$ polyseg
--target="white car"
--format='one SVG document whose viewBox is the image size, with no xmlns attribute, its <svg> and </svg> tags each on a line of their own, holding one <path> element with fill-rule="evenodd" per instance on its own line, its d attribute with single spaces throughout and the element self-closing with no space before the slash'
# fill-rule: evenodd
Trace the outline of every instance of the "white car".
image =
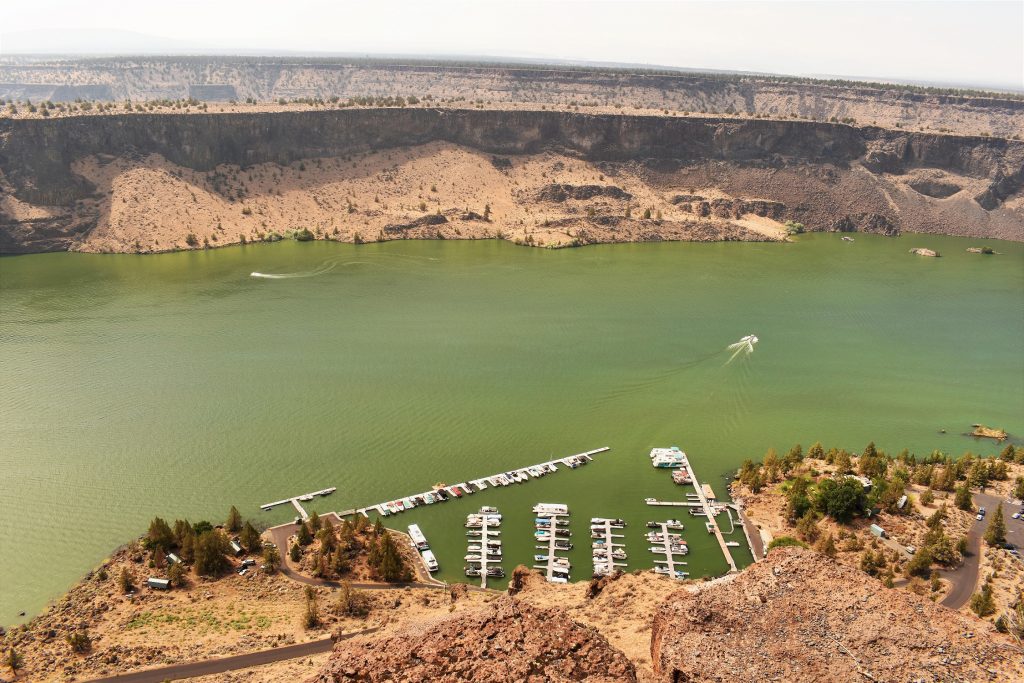
<svg viewBox="0 0 1024 683">
<path fill-rule="evenodd" d="M 1012 516 L 1013 519 L 1019 519 L 1022 517 L 1022 513 L 1018 512 L 1016 514 L 1015 512 Z"/>
</svg>

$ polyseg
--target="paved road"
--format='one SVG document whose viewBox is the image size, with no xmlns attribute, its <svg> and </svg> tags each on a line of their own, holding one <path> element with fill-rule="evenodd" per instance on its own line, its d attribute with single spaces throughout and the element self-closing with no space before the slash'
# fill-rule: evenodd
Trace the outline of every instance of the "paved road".
<svg viewBox="0 0 1024 683">
<path fill-rule="evenodd" d="M 220 673 L 257 666 L 280 661 L 328 652 L 333 648 L 335 641 L 331 638 L 319 640 L 234 656 L 183 664 L 174 665 L 91 680 L 87 683 L 160 683 L 164 681 L 177 680 Z M 362 631 L 343 635 L 341 640 L 379 630 L 377 627 Z"/>
<path fill-rule="evenodd" d="M 987 526 L 989 515 L 982 520 L 975 520 L 967 534 L 968 546 L 967 554 L 962 565 L 954 570 L 945 570 L 940 572 L 941 577 L 951 582 L 952 588 L 941 602 L 942 605 L 955 609 L 959 609 L 968 603 L 975 591 L 978 583 L 981 554 L 981 539 Z M 974 508 L 985 507 L 990 515 L 999 502 L 1003 502 L 1004 516 L 1009 520 L 1007 504 L 999 497 L 982 493 L 977 493 L 973 495 Z"/>
<path fill-rule="evenodd" d="M 746 535 L 751 545 L 752 555 L 755 562 L 763 560 L 765 556 L 764 543 L 759 529 L 746 515 L 743 511 L 742 504 L 739 505 L 739 515 L 746 531 Z"/>
</svg>

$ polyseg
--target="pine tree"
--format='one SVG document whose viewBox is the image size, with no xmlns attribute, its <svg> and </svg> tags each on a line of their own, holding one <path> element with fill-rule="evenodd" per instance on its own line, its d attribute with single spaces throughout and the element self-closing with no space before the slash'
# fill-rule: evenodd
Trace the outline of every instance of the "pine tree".
<svg viewBox="0 0 1024 683">
<path fill-rule="evenodd" d="M 310 517 L 308 521 L 309 530 L 312 535 L 314 535 L 321 529 L 322 523 L 318 513 L 314 511 Z"/>
<path fill-rule="evenodd" d="M 852 462 L 849 453 L 842 449 L 836 457 L 835 462 L 838 474 L 849 474 L 852 470 Z"/>
<path fill-rule="evenodd" d="M 235 506 L 231 506 L 225 525 L 229 532 L 236 533 L 242 528 L 242 518 L 239 512 Z"/>
<path fill-rule="evenodd" d="M 122 569 L 119 578 L 119 585 L 122 592 L 126 594 L 134 590 L 134 577 L 131 571 L 127 567 Z"/>
<path fill-rule="evenodd" d="M 226 555 L 228 551 L 228 543 L 226 537 L 219 531 L 215 530 L 200 534 L 195 543 L 195 564 L 196 572 L 201 576 L 217 576 L 224 572 L 229 565 Z"/>
<path fill-rule="evenodd" d="M 1014 497 L 1020 500 L 1024 500 L 1024 477 L 1017 477 L 1015 480 L 1015 484 L 1013 492 Z"/>
<path fill-rule="evenodd" d="M 809 449 L 807 454 L 808 458 L 819 460 L 824 459 L 824 450 L 822 445 L 820 441 L 814 443 Z"/>
<path fill-rule="evenodd" d="M 298 543 L 294 543 L 291 547 L 289 552 L 289 556 L 292 561 L 298 563 L 301 559 L 302 553 L 300 547 Z"/>
<path fill-rule="evenodd" d="M 821 538 L 816 548 L 820 552 L 830 558 L 835 558 L 837 554 L 837 549 L 833 535 L 831 532 Z"/>
<path fill-rule="evenodd" d="M 8 651 L 7 655 L 4 658 L 4 665 L 10 669 L 16 679 L 18 669 L 22 668 L 24 664 L 24 660 L 22 656 L 15 648 L 11 647 Z"/>
<path fill-rule="evenodd" d="M 239 536 L 240 544 L 251 553 L 258 553 L 262 546 L 262 541 L 259 532 L 252 525 L 249 521 L 246 521 Z"/>
<path fill-rule="evenodd" d="M 954 499 L 954 503 L 958 509 L 966 511 L 974 510 L 970 490 L 968 484 L 965 483 L 956 489 Z"/>
<path fill-rule="evenodd" d="M 170 566 L 168 570 L 168 578 L 172 586 L 179 587 L 183 587 L 185 584 L 187 576 L 186 570 L 181 563 L 177 563 Z"/>
<path fill-rule="evenodd" d="M 145 542 L 146 547 L 151 549 L 160 548 L 166 551 L 170 549 L 174 546 L 175 540 L 174 534 L 169 526 L 161 517 L 156 517 L 151 521 Z"/>
<path fill-rule="evenodd" d="M 808 510 L 798 521 L 796 527 L 799 534 L 807 541 L 811 543 L 815 542 L 819 536 L 820 530 L 817 524 L 817 517 L 813 510 Z"/>
<path fill-rule="evenodd" d="M 317 596 L 315 590 L 310 586 L 305 586 L 306 607 L 303 619 L 303 626 L 307 629 L 315 628 L 321 624 L 317 602 Z"/>
<path fill-rule="evenodd" d="M 270 544 L 265 547 L 263 551 L 263 561 L 268 572 L 274 572 L 279 568 L 281 560 L 279 549 L 276 544 Z"/>
<path fill-rule="evenodd" d="M 970 603 L 970 608 L 978 617 L 984 617 L 992 614 L 995 610 L 995 603 L 991 581 L 987 580 L 979 593 L 975 593 L 971 598 Z"/>
<path fill-rule="evenodd" d="M 306 546 L 312 543 L 313 538 L 309 526 L 306 524 L 301 524 L 298 529 L 297 538 L 299 545 Z"/>
<path fill-rule="evenodd" d="M 1002 546 L 1006 541 L 1006 527 L 1001 503 L 999 503 L 989 523 L 984 536 L 985 542 L 992 546 Z"/>
</svg>

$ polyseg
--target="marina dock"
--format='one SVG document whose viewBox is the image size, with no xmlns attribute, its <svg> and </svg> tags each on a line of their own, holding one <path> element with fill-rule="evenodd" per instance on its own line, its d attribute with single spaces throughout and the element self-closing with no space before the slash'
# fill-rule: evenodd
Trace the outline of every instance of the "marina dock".
<svg viewBox="0 0 1024 683">
<path fill-rule="evenodd" d="M 472 494 L 490 487 L 499 487 L 528 482 L 532 478 L 540 478 L 557 471 L 560 465 L 573 470 L 592 461 L 595 455 L 609 451 L 610 447 L 606 446 L 573 455 L 480 478 L 448 486 L 438 486 L 432 490 L 355 509 L 349 512 L 367 517 L 372 512 L 385 517 L 403 512 L 421 505 L 447 501 L 453 498 L 460 498 L 467 494 Z M 271 505 L 290 502 L 286 500 Z"/>
<path fill-rule="evenodd" d="M 717 503 L 717 498 L 710 486 L 699 481 L 686 455 L 674 446 L 670 449 L 658 448 L 653 449 L 650 454 L 652 465 L 657 468 L 667 468 L 682 471 L 681 479 L 691 481 L 695 494 L 686 494 L 687 501 L 683 502 L 660 501 L 652 498 L 644 500 L 649 505 L 658 506 L 691 507 L 691 514 L 701 514 L 706 517 L 708 532 L 715 535 L 731 572 L 738 571 L 735 561 L 716 519 L 716 514 L 729 509 L 725 506 Z M 733 523 L 730 512 L 730 523 Z"/>
<path fill-rule="evenodd" d="M 616 560 L 625 560 L 625 544 L 615 539 L 624 539 L 624 534 L 616 534 L 615 530 L 622 530 L 626 524 L 620 520 L 604 518 L 593 518 L 591 522 L 592 555 L 595 577 L 608 575 L 614 573 L 617 567 L 627 567 L 626 562 Z M 614 557 L 617 553 L 621 554 L 619 558 Z"/>
<path fill-rule="evenodd" d="M 738 572 L 737 566 L 721 530 L 718 525 L 713 507 L 706 494 L 711 491 L 710 486 L 700 484 L 692 467 L 687 460 L 683 465 L 692 479 L 693 485 L 705 514 L 709 531 L 715 535 L 727 562 L 731 572 Z"/>
<path fill-rule="evenodd" d="M 479 536 L 468 537 L 470 547 L 479 543 L 480 551 L 467 551 L 466 560 L 469 564 L 466 570 L 467 576 L 473 576 L 472 572 L 478 569 L 480 578 L 480 587 L 486 589 L 489 573 L 494 573 L 497 578 L 504 577 L 504 572 L 500 565 L 502 556 L 500 547 L 501 541 L 497 538 L 500 533 L 496 528 L 501 525 L 498 509 L 484 506 L 478 513 L 467 515 L 467 528 L 473 530 L 479 530 Z M 497 554 L 491 551 L 491 544 L 497 544 Z M 479 526 L 471 526 L 478 517 L 480 522 Z M 494 560 L 490 555 L 495 555 Z"/>
<path fill-rule="evenodd" d="M 336 492 L 336 487 L 330 487 L 321 490 L 261 505 L 260 509 L 266 511 L 281 505 L 291 504 L 295 509 L 302 521 L 307 521 L 309 516 L 299 501 L 311 501 L 317 496 L 326 496 Z"/>
<path fill-rule="evenodd" d="M 685 549 L 685 540 L 674 541 L 670 536 L 675 532 L 682 531 L 681 526 L 666 521 L 657 523 L 656 532 L 662 535 L 662 542 L 647 541 L 656 547 L 660 545 L 663 549 L 655 551 L 652 547 L 652 551 L 657 555 L 664 555 L 665 560 L 656 560 L 654 564 L 664 563 L 667 567 L 667 575 L 674 579 L 682 579 L 688 577 L 689 573 L 679 568 L 681 566 L 688 566 L 687 562 L 676 559 L 676 555 L 685 555 L 685 552 L 675 552 L 672 547 L 674 543 L 682 544 Z M 649 523 L 648 528 L 652 528 Z"/>
<path fill-rule="evenodd" d="M 546 546 L 546 560 L 540 564 L 534 564 L 534 568 L 543 569 L 547 582 L 558 583 L 567 583 L 569 576 L 570 565 L 567 559 L 559 557 L 556 553 L 559 549 L 560 541 L 568 543 L 570 533 L 567 528 L 567 523 L 561 524 L 563 518 L 568 516 L 568 508 L 564 506 L 551 504 L 539 504 L 532 509 L 536 515 L 535 535 L 546 529 L 548 533 L 547 542 L 541 541 L 540 545 Z"/>
</svg>

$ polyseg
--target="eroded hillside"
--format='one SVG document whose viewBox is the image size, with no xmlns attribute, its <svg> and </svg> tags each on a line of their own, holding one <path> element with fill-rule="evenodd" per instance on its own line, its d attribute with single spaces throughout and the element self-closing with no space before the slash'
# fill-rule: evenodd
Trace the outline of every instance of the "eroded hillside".
<svg viewBox="0 0 1024 683">
<path fill-rule="evenodd" d="M 544 247 L 620 241 L 783 239 L 787 221 L 805 224 L 808 230 L 941 233 L 1024 240 L 1024 143 L 1000 139 L 917 133 L 836 124 L 787 121 L 579 114 L 547 111 L 491 111 L 393 108 L 259 114 L 135 115 L 0 121 L 0 253 L 63 250 L 145 252 L 214 246 L 293 235 L 353 242 L 413 238 L 504 238 Z"/>
</svg>

